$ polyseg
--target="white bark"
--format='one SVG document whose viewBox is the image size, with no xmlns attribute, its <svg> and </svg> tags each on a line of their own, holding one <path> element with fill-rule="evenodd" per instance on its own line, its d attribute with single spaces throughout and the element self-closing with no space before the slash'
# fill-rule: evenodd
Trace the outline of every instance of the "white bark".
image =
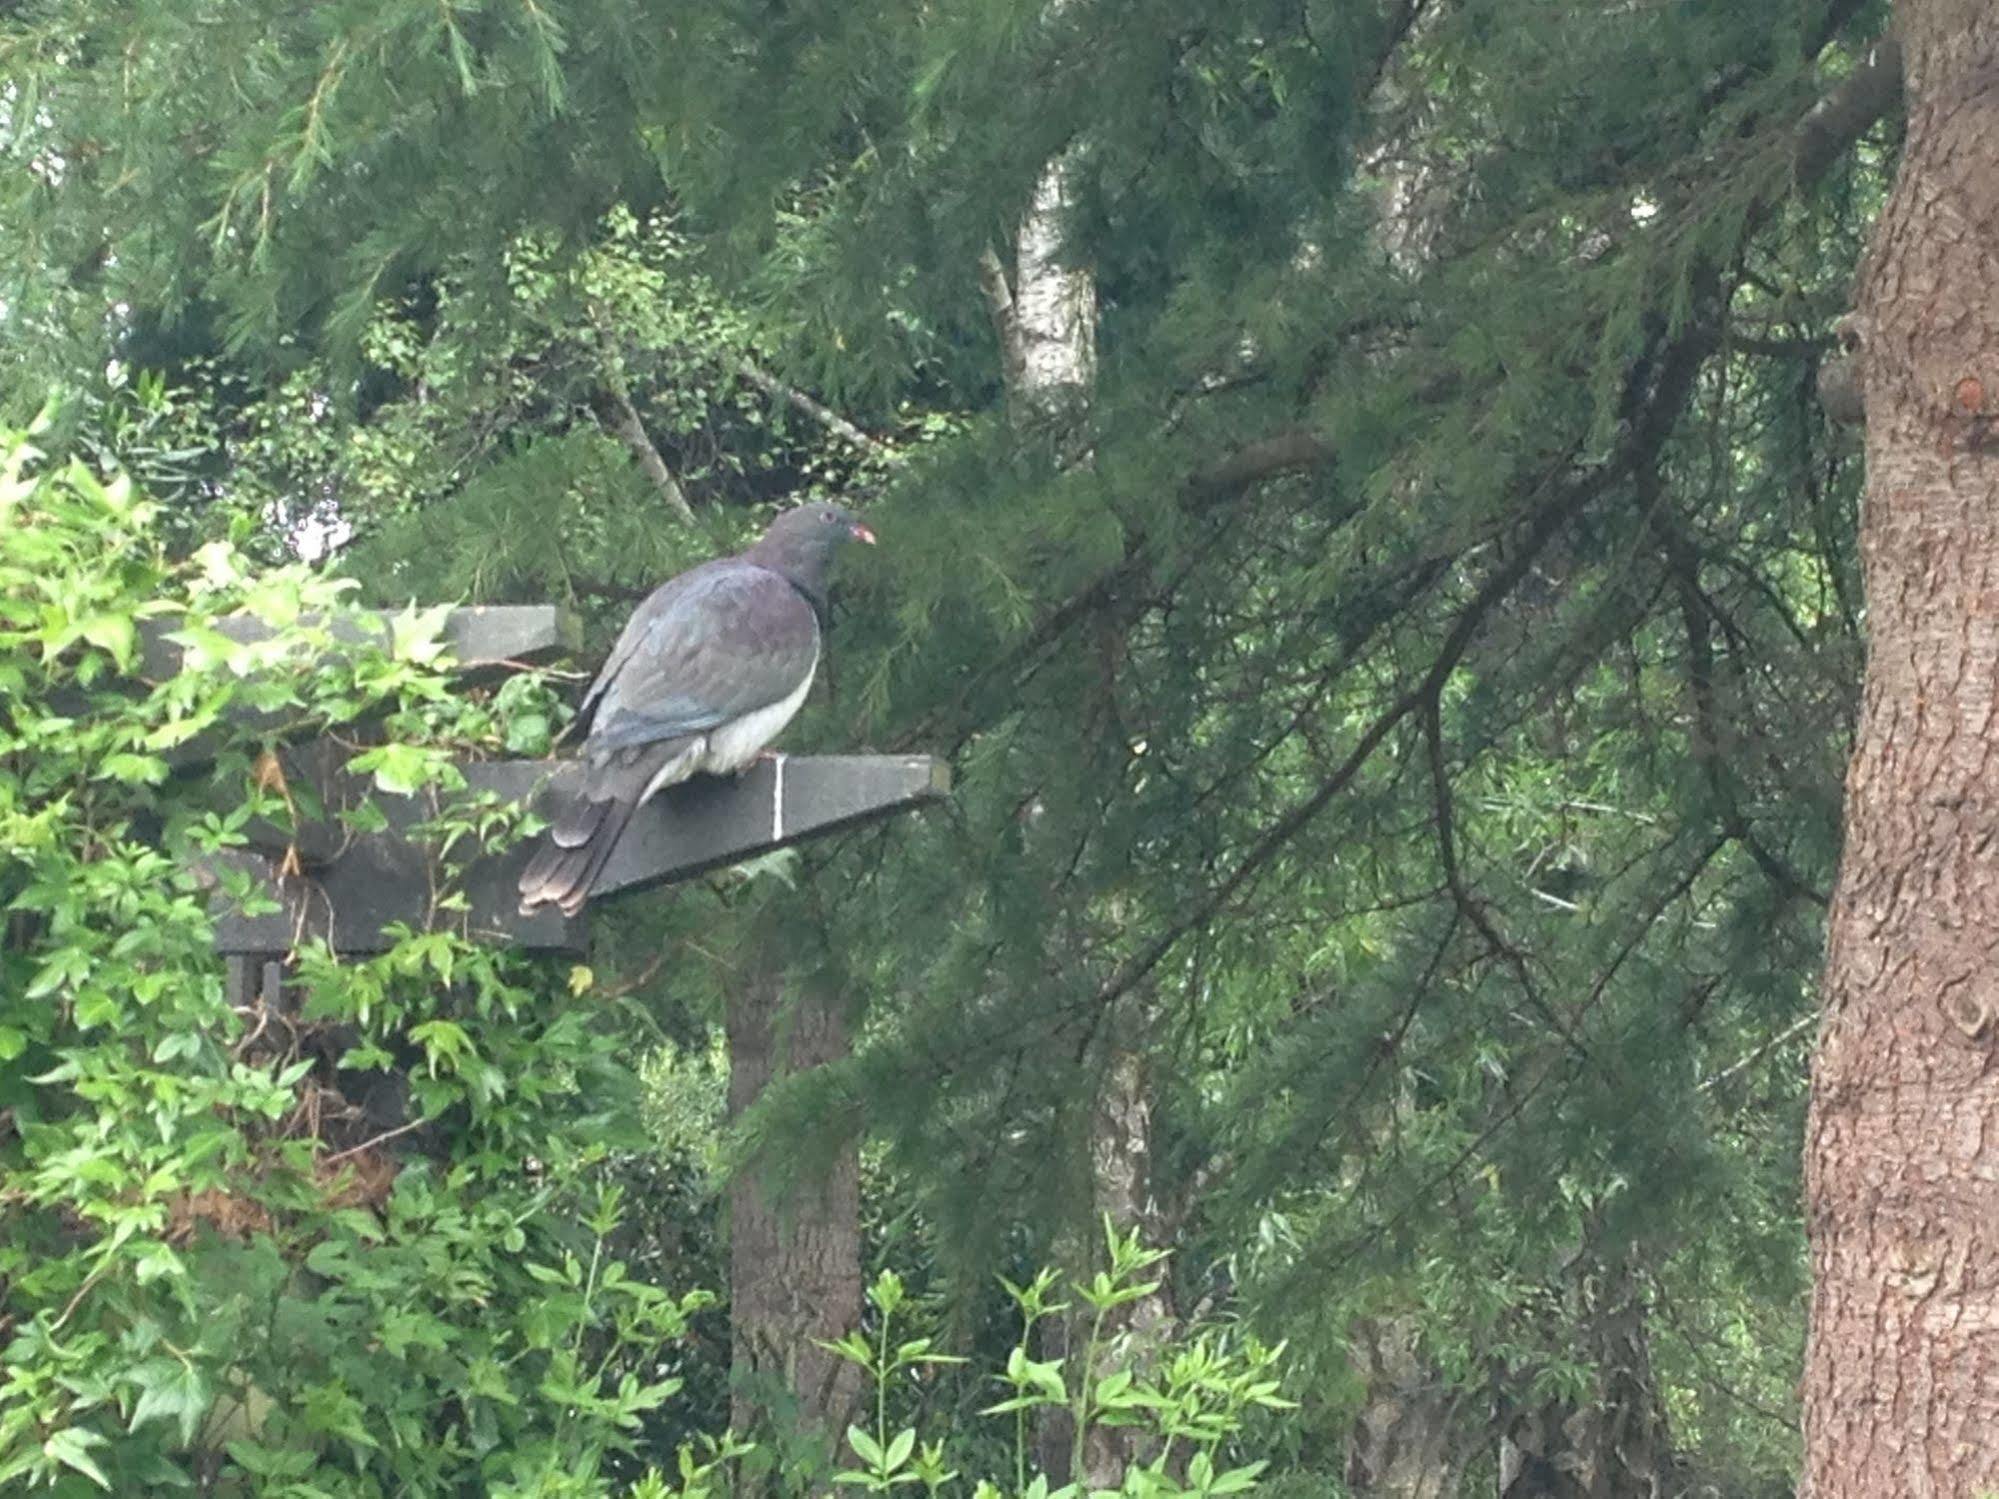
<svg viewBox="0 0 1999 1499">
<path fill-rule="evenodd" d="M 1071 164 L 1066 156 L 1048 164 L 1040 179 L 1018 231 L 1012 316 L 1011 391 L 1022 418 L 1061 421 L 1074 420 L 1086 408 L 1095 376 L 1095 278 L 1088 268 L 1064 263 L 1066 220 L 1071 203 Z"/>
<path fill-rule="evenodd" d="M 1045 166 L 1017 229 L 1012 282 L 998 256 L 989 251 L 979 262 L 980 279 L 1000 342 L 1009 409 L 1016 426 L 1073 426 L 1087 409 L 1096 371 L 1096 302 L 1094 276 L 1088 267 L 1068 263 L 1065 244 L 1066 221 L 1071 203 L 1072 156 L 1065 153 Z"/>
</svg>

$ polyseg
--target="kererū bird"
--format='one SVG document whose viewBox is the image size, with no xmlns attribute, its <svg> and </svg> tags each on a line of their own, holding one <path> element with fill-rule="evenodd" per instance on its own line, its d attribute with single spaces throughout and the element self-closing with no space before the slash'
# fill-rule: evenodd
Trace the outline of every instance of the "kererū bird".
<svg viewBox="0 0 1999 1499">
<path fill-rule="evenodd" d="M 780 515 L 757 543 L 736 555 L 700 564 L 662 584 L 635 610 L 583 701 L 580 714 L 592 718 L 577 783 L 559 796 L 545 841 L 518 882 L 523 915 L 550 902 L 572 917 L 581 909 L 598 874 L 637 808 L 657 791 L 698 773 L 731 774 L 748 766 L 795 715 L 807 695 L 819 661 L 832 557 L 850 539 L 873 544 L 876 536 L 853 514 L 838 505 L 811 502 Z"/>
</svg>

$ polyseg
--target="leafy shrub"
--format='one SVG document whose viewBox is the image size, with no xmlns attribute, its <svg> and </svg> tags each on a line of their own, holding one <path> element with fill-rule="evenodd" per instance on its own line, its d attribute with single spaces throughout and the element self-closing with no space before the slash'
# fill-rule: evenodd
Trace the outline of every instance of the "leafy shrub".
<svg viewBox="0 0 1999 1499">
<path fill-rule="evenodd" d="M 1043 1412 L 1063 1411 L 1072 1436 L 1071 1469 L 1081 1473 L 1090 1436 L 1098 1428 L 1123 1428 L 1137 1435 L 1138 1460 L 1127 1466 L 1120 1488 L 1088 1492 L 1151 1499 L 1250 1493 L 1268 1463 L 1233 1461 L 1247 1421 L 1258 1411 L 1293 1408 L 1278 1392 L 1281 1349 L 1214 1328 L 1186 1330 L 1163 1347 L 1147 1348 L 1127 1335 L 1113 1334 L 1119 1311 L 1156 1293 L 1160 1283 L 1151 1274 L 1166 1256 L 1106 1222 L 1108 1267 L 1069 1286 L 1088 1328 L 1079 1359 L 1034 1357 L 1035 1329 L 1043 1320 L 1070 1312 L 1057 1272 L 1045 1269 L 1025 1285 L 1005 1284 L 1021 1318 L 1020 1336 L 997 1379 L 1005 1393 L 982 1413 L 1012 1422 L 1012 1473 L 977 1478 L 972 1499 L 1078 1499 L 1086 1490 L 1076 1481 L 1057 1485 L 1031 1466 L 1030 1423 Z M 906 1292 L 898 1276 L 884 1271 L 867 1291 L 875 1322 L 871 1335 L 857 1331 L 829 1346 L 864 1371 L 874 1392 L 874 1417 L 869 1426 L 851 1425 L 845 1438 L 850 1459 L 833 1481 L 873 1494 L 918 1485 L 931 1496 L 962 1482 L 948 1437 L 923 1442 L 915 1426 L 890 1421 L 892 1395 L 914 1370 L 966 1361 L 940 1352 L 931 1337 L 896 1338 L 897 1315 L 906 1311 Z"/>
<path fill-rule="evenodd" d="M 484 695 L 451 680 L 436 613 L 402 615 L 384 648 L 335 647 L 349 585 L 297 567 L 255 572 L 220 542 L 177 561 L 161 548 L 162 513 L 123 481 L 41 464 L 26 435 L 0 433 L 0 1204 L 0 1487 L 358 1496 L 472 1488 L 495 1495 L 601 1494 L 604 1466 L 675 1384 L 662 1360 L 697 1302 L 636 1281 L 605 1248 L 621 1206 L 586 1169 L 633 1134 L 633 1082 L 589 986 L 552 984 L 534 964 L 455 931 L 454 862 L 519 834 L 518 814 L 465 796 L 453 759 L 544 740 L 558 706 L 531 676 Z M 436 792 L 440 882 L 431 924 L 363 962 L 305 950 L 281 1004 L 230 1006 L 199 867 L 243 843 L 253 816 L 283 821 L 300 808 L 264 750 L 278 731 L 335 736 L 384 793 Z M 354 1099 L 370 1081 L 407 1077 L 406 1122 L 386 1129 Z M 222 615 L 248 612 L 271 628 L 267 639 L 243 645 L 215 629 Z"/>
</svg>

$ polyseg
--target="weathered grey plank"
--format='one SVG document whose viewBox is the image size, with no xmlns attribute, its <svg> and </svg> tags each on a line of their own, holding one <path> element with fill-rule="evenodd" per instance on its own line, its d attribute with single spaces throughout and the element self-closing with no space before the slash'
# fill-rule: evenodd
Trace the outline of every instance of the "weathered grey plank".
<svg viewBox="0 0 1999 1499">
<path fill-rule="evenodd" d="M 280 830 L 265 828 L 257 839 L 263 846 L 230 857 L 283 907 L 276 913 L 246 917 L 218 897 L 217 948 L 227 954 L 286 952 L 305 937 L 323 937 L 340 953 L 365 953 L 389 946 L 382 928 L 399 921 L 417 928 L 449 925 L 531 950 L 580 951 L 586 939 L 585 922 L 545 909 L 525 918 L 517 910 L 516 884 L 533 842 L 470 866 L 463 881 L 469 913 L 436 912 L 433 861 L 427 851 L 407 838 L 410 826 L 434 815 L 434 801 L 373 793 L 390 826 L 384 833 L 346 838 L 333 823 L 302 831 L 297 843 L 303 869 L 282 881 L 274 875 L 283 840 Z M 941 799 L 949 792 L 949 766 L 925 756 L 813 756 L 762 761 L 736 778 L 701 777 L 661 794 L 639 812 L 597 883 L 599 899 L 668 883 Z M 567 761 L 476 762 L 462 767 L 471 790 L 490 789 L 510 800 L 535 794 L 554 777 L 573 773 Z M 287 775 L 313 777 L 330 812 L 368 792 L 365 784 L 330 768 L 335 762 L 314 751 L 287 754 Z"/>
<path fill-rule="evenodd" d="M 593 892 L 594 899 L 678 880 L 943 799 L 951 789 L 950 767 L 943 760 L 928 756 L 781 756 L 755 764 L 736 778 L 699 777 L 665 793 L 641 808 L 599 877 Z"/>
<path fill-rule="evenodd" d="M 469 676 L 560 657 L 576 647 L 581 636 L 573 616 L 555 605 L 465 607 L 452 610 L 440 635 L 451 647 L 457 669 Z M 148 620 L 140 623 L 141 653 L 140 676 L 159 681 L 180 671 L 184 648 L 164 637 L 174 632 L 174 621 Z M 335 639 L 391 647 L 393 622 L 399 611 L 372 611 L 354 618 L 342 618 L 331 632 Z M 168 751 L 164 757 L 176 770 L 196 766 L 213 758 L 223 735 L 210 732 Z M 272 629 L 253 616 L 228 616 L 215 622 L 217 632 L 244 644 L 271 637 Z M 239 730 L 275 732 L 289 715 L 259 713 L 246 708 L 230 716 Z"/>
<path fill-rule="evenodd" d="M 447 617 L 441 634 L 462 669 L 472 670 L 523 663 L 535 664 L 578 648 L 581 638 L 575 619 L 566 610 L 554 605 L 467 606 L 454 609 Z M 156 680 L 180 670 L 183 648 L 165 638 L 176 626 L 170 619 L 141 621 L 142 675 Z M 393 639 L 393 622 L 403 611 L 379 610 L 339 619 L 331 632 L 335 640 L 389 647 Z M 254 616 L 237 615 L 214 621 L 216 631 L 239 644 L 268 639 L 275 631 Z"/>
</svg>

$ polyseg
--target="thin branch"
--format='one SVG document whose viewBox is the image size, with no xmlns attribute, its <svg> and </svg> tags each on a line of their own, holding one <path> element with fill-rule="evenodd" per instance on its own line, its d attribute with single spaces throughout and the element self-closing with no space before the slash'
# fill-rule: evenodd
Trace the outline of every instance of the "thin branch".
<svg viewBox="0 0 1999 1499">
<path fill-rule="evenodd" d="M 977 263 L 979 284 L 1003 352 L 1010 358 L 1015 342 L 1015 311 L 1013 295 L 1005 269 L 997 253 L 990 245 L 980 252 Z"/>
<path fill-rule="evenodd" d="M 737 359 L 735 367 L 740 375 L 772 398 L 781 399 L 803 414 L 817 421 L 851 444 L 874 456 L 884 458 L 893 457 L 896 450 L 804 392 L 775 378 L 746 356 Z"/>
<path fill-rule="evenodd" d="M 624 376 L 621 355 L 607 324 L 600 317 L 596 324 L 596 339 L 602 358 L 602 384 L 610 406 L 608 426 L 626 446 L 667 503 L 684 520 L 692 524 L 697 518 L 678 482 L 648 434 Z"/>
<path fill-rule="evenodd" d="M 654 979 L 663 965 L 666 953 L 663 949 L 632 978 L 598 991 L 596 996 L 600 1003 L 622 999 L 642 988 Z"/>
<path fill-rule="evenodd" d="M 611 405 L 610 425 L 613 432 L 627 447 L 672 510 L 689 524 L 696 520 L 695 513 L 670 469 L 649 436 L 622 378 L 611 375 L 605 382 Z"/>
<path fill-rule="evenodd" d="M 1696 1091 L 1704 1093 L 1711 1091 L 1759 1062 L 1772 1053 L 1802 1036 L 1821 1020 L 1821 1016 L 1815 1012 L 1804 1017 L 1777 1035 L 1770 1038 L 1737 1061 L 1698 1083 Z"/>
<path fill-rule="evenodd" d="M 362 1153 L 396 1138 L 421 1128 L 435 1121 L 428 1117 L 420 1117 L 356 1145 L 320 1158 L 316 1163 L 319 1167 L 329 1166 Z"/>
</svg>

